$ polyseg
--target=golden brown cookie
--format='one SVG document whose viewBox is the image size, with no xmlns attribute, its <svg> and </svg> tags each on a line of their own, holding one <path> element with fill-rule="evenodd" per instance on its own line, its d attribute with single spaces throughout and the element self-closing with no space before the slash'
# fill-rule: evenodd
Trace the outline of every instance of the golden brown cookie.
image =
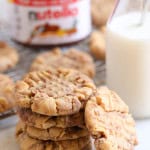
<svg viewBox="0 0 150 150">
<path fill-rule="evenodd" d="M 91 8 L 92 18 L 94 25 L 98 26 L 105 25 L 107 21 L 113 10 L 115 4 L 115 0 L 92 0 L 92 6 Z"/>
<path fill-rule="evenodd" d="M 91 146 L 90 139 L 89 137 L 85 137 L 73 140 L 61 141 L 53 142 L 55 141 L 43 141 L 35 139 L 32 138 L 27 135 L 26 133 L 22 132 L 17 132 L 16 136 L 21 150 L 91 150 Z"/>
<path fill-rule="evenodd" d="M 85 112 L 81 111 L 78 113 L 71 115 L 67 116 L 63 116 L 51 117 L 45 115 L 41 115 L 33 112 L 29 109 L 20 108 L 19 110 L 18 108 L 18 114 L 20 118 L 24 123 L 29 125 L 30 126 L 31 126 L 42 129 L 47 129 L 52 127 L 56 127 L 65 128 L 77 126 L 83 128 L 85 128 L 84 117 L 84 113 Z"/>
<path fill-rule="evenodd" d="M 90 138 L 88 136 L 77 139 L 71 140 L 53 142 L 55 141 L 44 141 L 36 139 L 29 137 L 25 131 L 23 130 L 22 125 L 23 124 L 18 123 L 16 129 L 16 134 L 17 142 L 19 143 L 20 147 L 21 150 L 91 150 L 91 146 L 90 148 L 91 143 Z M 88 149 L 85 149 L 86 148 Z"/>
<path fill-rule="evenodd" d="M 12 108 L 14 104 L 15 100 L 14 102 L 14 92 L 13 94 L 14 87 L 14 83 L 8 76 L 1 74 L 0 75 L 0 113 L 5 112 L 7 110 Z"/>
<path fill-rule="evenodd" d="M 106 26 L 105 25 L 100 27 L 100 31 L 105 35 L 106 35 Z"/>
<path fill-rule="evenodd" d="M 17 63 L 19 58 L 18 54 L 16 50 L 5 43 L 1 41 L 0 42 L 0 72 L 3 72 L 8 70 L 9 69 L 13 68 Z"/>
<path fill-rule="evenodd" d="M 92 149 L 92 145 L 91 141 L 81 150 L 94 150 Z M 75 149 L 78 150 L 80 149 Z"/>
<path fill-rule="evenodd" d="M 93 31 L 90 37 L 90 44 L 89 42 L 90 46 L 90 50 L 94 57 L 97 59 L 105 60 L 105 54 L 106 56 L 105 52 L 106 54 L 105 49 L 106 51 L 105 37 L 104 33 L 103 33 L 98 30 L 97 31 Z"/>
<path fill-rule="evenodd" d="M 88 54 L 82 51 L 81 51 L 74 49 L 69 49 L 68 51 L 62 52 L 62 50 L 58 48 L 54 48 L 56 49 L 46 52 L 43 53 L 38 56 L 37 57 L 33 62 L 31 66 L 31 71 L 43 70 L 47 69 L 51 68 L 50 69 L 54 68 L 54 69 L 61 66 L 61 67 L 66 68 L 76 69 L 76 70 L 80 71 L 85 74 L 92 78 L 95 74 L 95 65 L 94 65 L 92 57 Z"/>
<path fill-rule="evenodd" d="M 62 128 L 54 127 L 47 129 L 40 129 L 33 127 L 31 127 L 25 124 L 21 121 L 18 123 L 21 125 L 19 125 L 22 129 L 24 131 L 31 137 L 34 138 L 41 140 L 46 140 L 44 141 L 48 140 L 57 141 L 68 140 L 77 139 L 83 137 L 90 135 L 89 134 L 86 128 L 73 127 L 67 128 Z"/>
<path fill-rule="evenodd" d="M 28 108 L 29 108 L 34 112 L 41 114 L 52 116 L 68 115 L 77 113 L 78 112 L 82 109 L 95 89 L 95 86 L 92 80 L 85 75 L 75 70 L 58 68 L 56 70 L 52 69 L 53 70 L 34 72 L 29 73 L 22 81 L 18 81 L 16 85 L 15 92 L 16 104 L 21 107 Z"/>
<path fill-rule="evenodd" d="M 95 141 L 95 145 L 97 150 L 119 150 L 117 149 L 124 150 L 130 150 L 134 149 L 134 146 L 137 145 L 137 140 L 135 128 L 135 123 L 131 115 L 129 114 L 127 105 L 124 103 L 116 93 L 104 87 L 103 87 L 98 90 L 98 91 L 95 96 L 92 97 L 87 103 L 85 111 L 85 115 L 86 125 L 88 129 L 92 136 L 96 139 Z"/>
<path fill-rule="evenodd" d="M 115 0 L 92 0 L 92 5 L 91 10 L 93 23 L 94 25 L 99 26 L 106 25 L 107 21 L 111 14 L 115 6 Z"/>
</svg>

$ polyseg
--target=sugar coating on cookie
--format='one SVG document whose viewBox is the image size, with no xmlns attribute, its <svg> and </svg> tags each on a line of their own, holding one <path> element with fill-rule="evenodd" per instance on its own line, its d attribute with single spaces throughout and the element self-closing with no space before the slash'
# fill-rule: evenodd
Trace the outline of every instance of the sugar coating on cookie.
<svg viewBox="0 0 150 150">
<path fill-rule="evenodd" d="M 15 88 L 15 94 L 16 104 L 21 107 L 25 108 L 29 108 L 34 112 L 50 116 L 54 116 L 67 115 L 74 114 L 80 111 L 80 109 L 84 108 L 85 103 L 86 103 L 91 95 L 92 95 L 94 90 L 95 90 L 95 86 L 93 82 L 90 78 L 83 74 L 75 70 L 70 69 L 66 69 L 58 68 L 56 69 L 49 70 L 45 71 L 31 72 L 21 81 L 18 81 Z"/>
<path fill-rule="evenodd" d="M 79 111 L 81 112 L 72 115 L 62 116 L 58 116 L 50 117 L 45 115 L 41 115 L 33 112 L 29 109 L 19 108 L 18 111 L 17 110 L 19 116 L 21 120 L 30 126 L 42 129 L 47 129 L 52 127 L 56 127 L 65 128 L 77 126 L 81 128 L 85 128 L 84 117 L 84 111 Z"/>
<path fill-rule="evenodd" d="M 69 68 L 78 70 L 92 78 L 95 74 L 95 66 L 92 58 L 88 53 L 74 49 L 70 49 L 64 52 L 62 52 L 62 50 L 58 48 L 54 48 L 56 49 L 46 52 L 43 53 L 38 56 L 37 57 L 33 62 L 30 70 L 33 71 L 49 69 L 50 67 L 50 69 L 54 68 L 59 67 Z"/>
<path fill-rule="evenodd" d="M 13 80 L 8 77 L 8 76 L 1 74 L 0 75 L 0 88 L 1 86 L 0 91 L 0 113 L 7 111 L 7 110 L 12 108 L 13 107 L 15 102 L 14 99 L 14 94 L 13 92 L 14 88 L 14 84 Z"/>
<path fill-rule="evenodd" d="M 1 41 L 0 42 L 0 72 L 3 72 L 8 70 L 9 69 L 13 68 L 17 63 L 19 58 L 18 54 L 16 50 L 5 43 Z"/>
<path fill-rule="evenodd" d="M 49 141 L 51 140 L 45 141 L 36 139 L 29 137 L 27 133 L 23 130 L 22 125 L 21 123 L 18 123 L 16 129 L 16 134 L 17 142 L 19 143 L 21 150 L 31 150 L 29 149 L 36 150 L 67 150 L 90 150 L 90 146 L 91 142 L 89 137 L 88 136 L 77 139 L 71 140 L 55 141 Z M 88 146 L 89 144 L 89 149 L 83 149 Z"/>
<path fill-rule="evenodd" d="M 104 33 L 103 33 L 98 30 L 94 30 L 96 31 L 93 31 L 90 37 L 90 44 L 89 42 L 90 47 L 90 51 L 94 56 L 94 57 L 98 59 L 105 60 L 106 50 L 105 37 Z"/>
<path fill-rule="evenodd" d="M 92 18 L 94 25 L 99 26 L 104 25 L 106 24 L 108 19 L 112 12 L 115 5 L 115 0 L 92 0 L 92 6 L 91 8 Z"/>
<path fill-rule="evenodd" d="M 97 150 L 107 150 L 105 149 L 112 150 L 119 150 L 117 149 L 124 150 L 129 150 L 134 149 L 134 146 L 137 145 L 137 140 L 135 127 L 135 123 L 131 115 L 129 114 L 128 107 L 115 92 L 111 91 L 107 88 L 105 87 L 101 87 L 103 88 L 98 89 L 98 91 L 87 103 L 85 110 L 85 117 L 86 125 L 88 129 L 91 134 L 95 139 L 95 146 Z"/>
</svg>

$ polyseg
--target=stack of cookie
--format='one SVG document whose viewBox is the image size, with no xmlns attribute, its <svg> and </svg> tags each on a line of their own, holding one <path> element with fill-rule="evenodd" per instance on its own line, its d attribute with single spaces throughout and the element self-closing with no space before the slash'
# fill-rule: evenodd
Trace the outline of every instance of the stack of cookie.
<svg viewBox="0 0 150 150">
<path fill-rule="evenodd" d="M 38 71 L 29 73 L 23 80 L 18 82 L 15 89 L 16 102 L 18 107 L 18 112 L 20 119 L 20 121 L 17 126 L 16 133 L 17 139 L 21 149 L 24 150 L 38 150 L 87 150 L 91 149 L 90 140 L 88 131 L 85 126 L 84 117 L 84 109 L 85 105 L 88 100 L 93 94 L 96 88 L 93 82 L 90 78 L 83 74 L 75 70 L 58 68 L 59 69 L 50 69 L 46 71 Z"/>
</svg>

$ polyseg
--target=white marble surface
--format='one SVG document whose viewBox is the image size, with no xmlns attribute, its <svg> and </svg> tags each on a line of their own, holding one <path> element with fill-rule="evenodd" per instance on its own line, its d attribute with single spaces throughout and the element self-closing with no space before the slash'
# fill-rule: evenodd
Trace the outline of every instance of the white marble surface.
<svg viewBox="0 0 150 150">
<path fill-rule="evenodd" d="M 143 120 L 141 121 L 137 121 L 137 130 L 138 134 L 139 144 L 135 149 L 136 150 L 150 150 L 150 120 Z M 0 150 L 19 150 L 19 149 L 16 143 L 14 135 L 15 131 L 15 128 L 13 127 L 5 129 L 0 129 Z"/>
<path fill-rule="evenodd" d="M 136 150 L 150 150 L 150 120 L 140 120 L 142 121 L 137 121 L 137 130 L 138 134 L 139 144 L 136 148 Z"/>
</svg>

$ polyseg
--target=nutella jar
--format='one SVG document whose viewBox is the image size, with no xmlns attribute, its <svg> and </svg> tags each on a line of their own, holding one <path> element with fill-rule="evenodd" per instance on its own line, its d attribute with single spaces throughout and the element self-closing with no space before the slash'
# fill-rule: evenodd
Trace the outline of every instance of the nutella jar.
<svg viewBox="0 0 150 150">
<path fill-rule="evenodd" d="M 91 23 L 90 4 L 90 0 L 14 0 L 13 3 L 13 32 L 12 30 L 13 35 L 13 39 L 21 43 L 31 45 L 54 45 L 67 44 L 79 41 L 85 38 L 90 34 L 91 30 Z"/>
</svg>

